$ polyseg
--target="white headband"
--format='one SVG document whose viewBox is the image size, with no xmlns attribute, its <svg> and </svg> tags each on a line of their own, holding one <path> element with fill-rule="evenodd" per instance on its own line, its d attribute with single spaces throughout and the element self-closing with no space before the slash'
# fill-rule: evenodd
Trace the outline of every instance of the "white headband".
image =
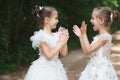
<svg viewBox="0 0 120 80">
<path fill-rule="evenodd" d="M 110 17 L 112 23 L 113 20 L 113 15 L 112 11 Z"/>
</svg>

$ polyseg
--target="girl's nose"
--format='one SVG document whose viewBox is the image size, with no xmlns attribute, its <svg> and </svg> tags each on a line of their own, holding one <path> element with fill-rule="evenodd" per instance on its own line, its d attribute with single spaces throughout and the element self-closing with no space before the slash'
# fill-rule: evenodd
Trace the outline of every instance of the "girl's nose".
<svg viewBox="0 0 120 80">
<path fill-rule="evenodd" d="M 59 22 L 59 20 L 56 21 Z"/>
<path fill-rule="evenodd" d="M 91 22 L 92 22 L 91 18 L 90 21 Z"/>
</svg>

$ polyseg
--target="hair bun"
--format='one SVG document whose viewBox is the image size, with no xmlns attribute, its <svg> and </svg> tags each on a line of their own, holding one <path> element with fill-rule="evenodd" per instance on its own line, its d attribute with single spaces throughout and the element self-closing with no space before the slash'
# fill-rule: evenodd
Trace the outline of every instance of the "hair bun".
<svg viewBox="0 0 120 80">
<path fill-rule="evenodd" d="M 35 5 L 32 9 L 32 15 L 36 17 L 39 17 L 39 14 L 40 10 L 38 5 Z"/>
<path fill-rule="evenodd" d="M 116 10 L 115 9 L 112 13 L 113 15 L 112 19 L 114 23 L 115 22 L 119 21 L 119 12 Z"/>
</svg>

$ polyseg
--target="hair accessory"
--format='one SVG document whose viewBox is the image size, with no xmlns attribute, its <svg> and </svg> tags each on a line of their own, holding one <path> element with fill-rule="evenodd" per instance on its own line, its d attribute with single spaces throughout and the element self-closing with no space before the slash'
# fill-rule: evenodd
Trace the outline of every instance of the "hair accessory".
<svg viewBox="0 0 120 80">
<path fill-rule="evenodd" d="M 40 17 L 38 13 L 37 14 L 38 19 Z"/>
<path fill-rule="evenodd" d="M 42 10 L 44 8 L 41 6 L 39 6 L 39 9 Z"/>
<path fill-rule="evenodd" d="M 113 15 L 112 11 L 110 17 L 112 23 L 113 20 Z"/>
<path fill-rule="evenodd" d="M 44 8 L 41 6 L 39 6 L 40 11 Z M 38 13 L 37 14 L 38 19 L 40 17 Z"/>
</svg>

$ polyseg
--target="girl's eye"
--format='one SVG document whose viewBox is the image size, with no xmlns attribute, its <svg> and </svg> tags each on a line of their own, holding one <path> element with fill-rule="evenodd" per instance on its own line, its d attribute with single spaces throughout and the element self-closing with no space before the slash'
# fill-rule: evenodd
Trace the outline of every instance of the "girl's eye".
<svg viewBox="0 0 120 80">
<path fill-rule="evenodd" d="M 91 19 L 94 19 L 92 16 Z"/>
<path fill-rule="evenodd" d="M 57 19 L 58 19 L 58 17 L 54 18 Z"/>
</svg>

